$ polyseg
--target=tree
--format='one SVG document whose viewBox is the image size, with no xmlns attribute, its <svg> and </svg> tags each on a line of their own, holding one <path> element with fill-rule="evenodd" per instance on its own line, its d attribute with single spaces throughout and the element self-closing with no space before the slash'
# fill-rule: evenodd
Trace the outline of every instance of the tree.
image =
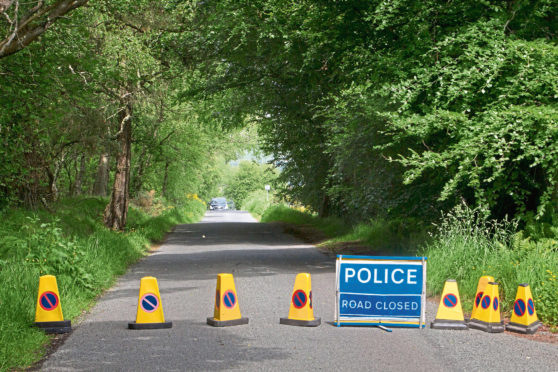
<svg viewBox="0 0 558 372">
<path fill-rule="evenodd" d="M 552 81 L 556 81 L 554 66 L 558 5 L 547 0 L 528 2 L 445 3 L 436 1 L 347 1 L 324 4 L 316 1 L 289 2 L 264 0 L 241 4 L 236 2 L 202 3 L 199 11 L 198 36 L 190 40 L 204 39 L 205 43 L 188 48 L 200 57 L 199 68 L 206 77 L 203 92 L 235 92 L 235 99 L 227 101 L 233 112 L 240 110 L 258 119 L 265 149 L 273 153 L 288 187 L 285 191 L 324 214 L 330 212 L 359 220 L 379 215 L 417 215 L 431 218 L 463 200 L 495 217 L 523 214 L 538 210 L 539 217 L 556 202 L 556 170 L 553 151 L 545 148 L 555 141 L 555 96 Z M 526 119 L 518 131 L 514 125 L 523 115 Z"/>
<path fill-rule="evenodd" d="M 266 164 L 266 165 L 248 161 L 242 161 L 228 182 L 225 189 L 225 195 L 228 199 L 232 199 L 235 203 L 236 208 L 244 208 L 245 206 L 246 197 L 252 192 L 259 190 L 264 190 L 265 185 L 274 183 L 277 176 L 273 168 Z"/>
<path fill-rule="evenodd" d="M 466 2 L 353 0 L 329 3 L 307 0 L 295 3 L 282 0 L 187 2 L 140 0 L 100 1 L 55 19 L 42 34 L 40 43 L 32 43 L 1 61 L 0 132 L 2 159 L 0 189 L 2 199 L 34 206 L 83 189 L 84 179 L 101 195 L 109 177 L 116 179 L 104 219 L 108 227 L 124 229 L 129 198 L 153 189 L 176 201 L 188 190 L 211 197 L 222 174 L 218 169 L 237 147 L 230 141 L 236 129 L 256 122 L 264 151 L 274 154 L 273 163 L 281 168 L 283 191 L 324 216 L 334 214 L 356 221 L 380 216 L 433 218 L 460 201 L 481 209 L 492 217 L 536 215 L 541 218 L 558 203 L 557 158 L 552 144 L 556 142 L 556 41 L 558 4 L 550 0 L 502 2 Z M 0 36 L 8 39 L 16 27 L 14 12 L 38 7 L 30 27 L 60 1 L 22 3 L 4 0 L 0 4 L 9 29 Z"/>
<path fill-rule="evenodd" d="M 38 0 L 26 2 L 21 2 L 18 0 L 0 0 L 0 15 L 4 15 L 3 20 L 9 26 L 0 35 L 3 39 L 0 42 L 0 58 L 8 56 L 21 50 L 35 40 L 61 18 L 73 10 L 86 4 L 89 0 L 66 0 L 48 1 Z"/>
</svg>

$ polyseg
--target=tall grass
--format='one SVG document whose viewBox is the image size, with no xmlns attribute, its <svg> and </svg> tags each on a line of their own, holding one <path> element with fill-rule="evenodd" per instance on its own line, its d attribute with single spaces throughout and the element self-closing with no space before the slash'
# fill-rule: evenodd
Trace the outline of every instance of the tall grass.
<svg viewBox="0 0 558 372">
<path fill-rule="evenodd" d="M 333 246 L 337 243 L 342 242 L 357 242 L 369 248 L 371 252 L 389 252 L 395 254 L 410 254 L 416 251 L 420 244 L 424 242 L 427 237 L 426 230 L 420 221 L 410 218 L 389 220 L 378 218 L 369 220 L 369 222 L 356 225 L 347 233 L 331 239 L 324 244 Z"/>
<path fill-rule="evenodd" d="M 414 219 L 389 220 L 377 219 L 352 227 L 335 218 L 322 219 L 314 215 L 297 211 L 284 206 L 273 206 L 264 212 L 262 222 L 281 221 L 294 224 L 311 226 L 323 232 L 330 239 L 323 243 L 327 247 L 333 249 L 344 242 L 357 242 L 367 247 L 372 251 L 378 251 L 407 254 L 415 252 L 428 257 L 428 272 L 427 287 L 431 295 L 441 294 L 446 279 L 457 279 L 462 302 L 466 312 L 471 310 L 478 280 L 482 275 L 492 275 L 500 285 L 502 308 L 508 316 L 511 311 L 518 286 L 521 283 L 529 283 L 531 288 L 539 317 L 547 324 L 558 325 L 558 236 L 549 236 L 555 228 L 547 227 L 546 237 L 532 240 L 517 229 L 517 224 L 505 221 L 501 222 L 484 220 L 476 213 L 465 207 L 459 207 L 446 215 L 434 231 L 427 229 L 422 222 Z"/>
<path fill-rule="evenodd" d="M 272 200 L 273 196 L 269 196 L 266 191 L 262 190 L 257 190 L 248 194 L 245 198 L 243 208 L 251 213 L 255 218 L 260 219 L 264 212 L 269 208 L 272 203 L 271 198 Z"/>
<path fill-rule="evenodd" d="M 333 217 L 321 218 L 307 212 L 303 212 L 282 205 L 271 207 L 264 212 L 262 222 L 280 221 L 298 225 L 304 225 L 311 226 L 322 232 L 328 239 L 319 245 L 334 251 L 338 245 L 347 242 L 357 243 L 368 248 L 369 252 L 376 251 L 399 253 L 407 253 L 416 251 L 417 247 L 427 239 L 426 230 L 421 221 L 412 218 L 391 220 L 381 219 L 372 219 L 368 222 L 352 226 L 346 223 L 342 219 Z"/>
<path fill-rule="evenodd" d="M 502 309 L 509 315 L 513 306 L 518 284 L 523 283 L 530 284 L 539 317 L 548 324 L 558 324 L 558 282 L 556 278 L 558 274 L 558 242 L 551 239 L 544 239 L 534 242 L 524 237 L 522 232 L 517 232 L 517 227 L 514 223 L 482 220 L 475 212 L 465 208 L 457 208 L 445 217 L 439 226 L 433 240 L 425 246 L 423 254 L 428 257 L 428 289 L 431 294 L 441 294 L 445 280 L 449 278 L 456 279 L 458 283 L 461 297 L 465 310 L 471 311 L 478 280 L 483 275 L 492 275 L 500 286 Z"/>
<path fill-rule="evenodd" d="M 284 205 L 273 205 L 264 212 L 261 219 L 262 222 L 275 222 L 279 221 L 299 225 L 307 225 L 315 228 L 322 232 L 329 238 L 331 238 L 345 234 L 350 231 L 350 227 L 340 219 L 332 217 L 325 218 L 321 218 L 314 214 L 299 211 L 288 207 Z"/>
<path fill-rule="evenodd" d="M 116 276 L 124 273 L 128 266 L 146 254 L 152 240 L 160 240 L 173 225 L 183 222 L 193 222 L 202 216 L 205 210 L 204 204 L 197 201 L 190 201 L 180 208 L 169 208 L 155 218 L 135 208 L 130 207 L 128 229 L 124 232 L 117 232 L 106 229 L 101 222 L 102 213 L 107 201 L 99 198 L 66 199 L 54 206 L 54 212 L 42 211 L 11 210 L 2 214 L 3 223 L 0 227 L 0 342 L 0 370 L 23 368 L 40 359 L 44 353 L 44 347 L 51 338 L 33 326 L 39 275 L 56 275 L 65 319 L 73 319 L 91 305 L 95 297 L 114 282 Z"/>
</svg>

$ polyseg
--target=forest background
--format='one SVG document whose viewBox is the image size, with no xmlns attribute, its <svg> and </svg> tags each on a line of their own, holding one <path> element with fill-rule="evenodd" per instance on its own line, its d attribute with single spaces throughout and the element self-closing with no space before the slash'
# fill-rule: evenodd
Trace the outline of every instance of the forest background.
<svg viewBox="0 0 558 372">
<path fill-rule="evenodd" d="M 158 237 L 173 223 L 200 218 L 207 200 L 225 191 L 225 163 L 258 146 L 273 157 L 271 164 L 280 171 L 273 187 L 280 200 L 303 207 L 322 218 L 339 219 L 353 236 L 380 250 L 412 245 L 429 257 L 430 291 L 438 293 L 444 280 L 454 276 L 469 296 L 481 274 L 490 273 L 502 282 L 504 303 L 509 306 L 518 283 L 528 281 L 536 295 L 537 308 L 546 324 L 558 324 L 558 68 L 558 4 L 553 0 L 468 1 L 358 0 L 312 1 L 257 0 L 253 1 L 53 0 L 0 0 L 0 210 L 6 223 L 0 236 L 0 275 L 23 278 L 10 290 L 17 295 L 34 291 L 36 276 L 45 270 L 75 278 L 79 264 L 45 266 L 38 261 L 54 249 L 62 255 L 95 252 L 96 234 L 131 238 L 140 233 L 130 252 L 109 278 L 145 252 L 145 242 Z M 3 332 L 7 346 L 0 357 L 2 367 L 24 366 L 34 360 L 45 338 L 29 328 L 33 313 L 18 305 L 0 323 L 1 328 L 24 331 Z M 101 284 L 74 280 L 67 291 L 77 296 L 75 316 L 111 278 Z M 250 187 L 229 188 L 229 196 L 242 189 L 238 206 L 262 205 L 262 186 L 255 195 Z M 26 337 L 31 339 L 20 359 L 10 359 L 16 344 Z M 129 213 L 131 200 L 144 210 Z M 245 165 L 245 172 L 255 174 L 262 169 Z M 154 217 L 167 221 L 153 230 Z M 116 249 L 106 244 L 107 257 Z M 50 230 L 50 238 L 39 237 Z"/>
</svg>

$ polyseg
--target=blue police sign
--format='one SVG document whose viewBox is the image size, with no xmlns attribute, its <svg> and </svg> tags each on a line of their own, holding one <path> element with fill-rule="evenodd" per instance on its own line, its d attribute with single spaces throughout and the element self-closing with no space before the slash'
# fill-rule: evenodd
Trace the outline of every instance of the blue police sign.
<svg viewBox="0 0 558 372">
<path fill-rule="evenodd" d="M 424 327 L 425 320 L 426 257 L 379 257 L 338 255 L 336 268 L 337 273 L 336 322 L 337 326 L 346 325 L 382 325 L 408 327 Z"/>
</svg>

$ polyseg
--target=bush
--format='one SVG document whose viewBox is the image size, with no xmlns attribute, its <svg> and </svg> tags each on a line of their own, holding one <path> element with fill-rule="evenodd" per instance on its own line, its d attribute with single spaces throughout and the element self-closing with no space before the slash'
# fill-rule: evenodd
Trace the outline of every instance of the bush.
<svg viewBox="0 0 558 372">
<path fill-rule="evenodd" d="M 545 322 L 554 325 L 558 324 L 558 282 L 556 278 L 558 265 L 558 242 L 551 239 L 533 241 L 524 237 L 522 232 L 516 232 L 516 223 L 488 221 L 480 218 L 478 214 L 470 209 L 459 207 L 445 217 L 432 241 L 426 245 L 423 254 L 428 257 L 428 289 L 431 294 L 440 294 L 446 279 L 451 278 L 458 281 L 462 301 L 466 310 L 471 310 L 479 276 L 491 274 L 500 285 L 502 309 L 507 312 L 511 311 L 519 283 L 529 283 L 531 288 L 539 317 Z"/>
<path fill-rule="evenodd" d="M 317 216 L 317 215 L 291 208 L 285 205 L 273 205 L 264 212 L 261 221 L 264 222 L 271 222 L 278 221 L 300 225 L 309 225 L 322 232 L 329 238 L 332 238 L 347 233 L 350 228 L 345 222 L 340 219 L 335 217 L 321 218 Z"/>
<path fill-rule="evenodd" d="M 267 209 L 265 211 L 262 216 L 262 222 L 274 222 L 278 221 L 297 224 L 311 224 L 314 220 L 313 216 L 310 214 L 289 208 L 288 206 L 282 204 L 280 205 L 274 205 Z"/>
<path fill-rule="evenodd" d="M 194 199 L 177 208 L 168 206 L 157 217 L 153 217 L 132 206 L 129 210 L 128 229 L 124 232 L 111 231 L 103 226 L 101 217 L 107 201 L 100 198 L 66 199 L 55 205 L 53 213 L 42 210 L 35 212 L 20 210 L 7 211 L 3 216 L 4 223 L 0 227 L 0 309 L 2 316 L 0 320 L 0 370 L 26 367 L 43 356 L 45 346 L 51 338 L 33 326 L 39 275 L 56 275 L 66 320 L 74 318 L 94 302 L 95 297 L 114 282 L 115 276 L 124 273 L 128 266 L 147 253 L 150 241 L 162 239 L 164 235 L 174 224 L 195 221 L 205 213 L 205 204 Z"/>
<path fill-rule="evenodd" d="M 254 215 L 259 219 L 263 214 L 269 207 L 271 204 L 270 198 L 266 191 L 261 190 L 257 190 L 252 192 L 247 195 L 244 201 L 244 209 L 248 211 Z"/>
<path fill-rule="evenodd" d="M 382 219 L 372 219 L 367 223 L 362 223 L 357 225 L 348 233 L 332 239 L 331 243 L 347 241 L 357 241 L 375 251 L 384 251 L 398 253 L 406 253 L 415 251 L 420 244 L 426 240 L 426 229 L 421 221 L 411 218 L 402 218 L 390 220 Z"/>
<path fill-rule="evenodd" d="M 362 245 L 376 251 L 406 252 L 413 251 L 426 239 L 426 229 L 421 221 L 411 218 L 387 220 L 383 219 L 372 219 L 367 223 L 362 223 L 352 227 L 344 221 L 336 217 L 323 218 L 282 205 L 276 205 L 267 209 L 262 217 L 262 222 L 280 221 L 300 225 L 309 225 L 323 232 L 330 240 L 323 242 L 324 246 L 335 249 L 336 244 L 342 242 L 358 242 Z"/>
<path fill-rule="evenodd" d="M 235 173 L 229 181 L 224 193 L 227 199 L 232 199 L 238 209 L 249 210 L 246 204 L 255 191 L 263 191 L 266 184 L 273 184 L 277 176 L 274 168 L 266 164 L 259 164 L 254 162 L 242 161 L 239 165 Z"/>
</svg>

